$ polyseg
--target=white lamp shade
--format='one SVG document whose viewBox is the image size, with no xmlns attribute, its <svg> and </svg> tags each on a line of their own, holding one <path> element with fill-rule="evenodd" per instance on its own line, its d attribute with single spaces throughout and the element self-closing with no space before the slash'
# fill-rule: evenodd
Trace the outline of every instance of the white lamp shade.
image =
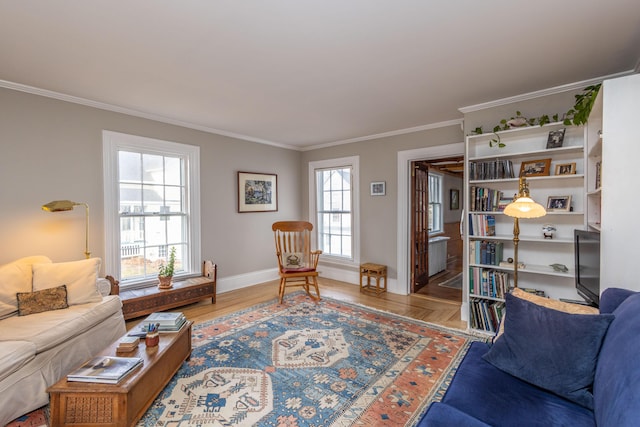
<svg viewBox="0 0 640 427">
<path fill-rule="evenodd" d="M 520 218 L 538 218 L 546 215 L 546 211 L 545 208 L 528 197 L 521 197 L 516 200 L 505 207 L 504 214 L 511 217 Z"/>
</svg>

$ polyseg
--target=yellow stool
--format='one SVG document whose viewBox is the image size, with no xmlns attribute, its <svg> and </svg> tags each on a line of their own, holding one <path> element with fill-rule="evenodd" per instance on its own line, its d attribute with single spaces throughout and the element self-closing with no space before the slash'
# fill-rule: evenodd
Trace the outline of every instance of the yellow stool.
<svg viewBox="0 0 640 427">
<path fill-rule="evenodd" d="M 366 291 L 375 293 L 376 295 L 387 291 L 387 266 L 373 263 L 365 263 L 360 265 L 360 292 Z M 371 278 L 375 278 L 375 288 L 371 282 Z M 380 280 L 383 279 L 383 287 L 380 286 Z M 362 283 L 365 276 L 366 278 L 366 285 Z"/>
</svg>

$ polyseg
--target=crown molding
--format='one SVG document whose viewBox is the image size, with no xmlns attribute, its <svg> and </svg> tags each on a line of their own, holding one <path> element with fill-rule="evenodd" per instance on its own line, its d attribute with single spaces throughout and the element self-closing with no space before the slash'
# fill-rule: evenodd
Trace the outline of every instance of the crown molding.
<svg viewBox="0 0 640 427">
<path fill-rule="evenodd" d="M 301 151 L 307 151 L 347 144 L 383 138 L 428 130 L 452 126 L 462 126 L 463 122 L 463 119 L 455 119 L 452 120 L 402 129 L 376 134 L 337 141 L 304 147 L 301 148 Z"/>
<path fill-rule="evenodd" d="M 218 135 L 288 149 L 298 150 L 299 147 L 292 146 L 263 139 L 227 131 L 200 125 L 170 118 L 155 114 L 120 106 L 69 95 L 53 91 L 13 82 L 4 80 L 0 80 L 0 87 L 32 94 L 68 102 L 95 108 L 128 115 L 160 122 Z"/>
<path fill-rule="evenodd" d="M 472 112 L 501 106 L 547 96 L 570 91 L 583 89 L 585 87 L 594 84 L 600 83 L 604 80 L 634 74 L 634 70 L 627 71 L 600 77 L 576 82 L 536 91 L 483 103 L 459 108 L 459 111 L 464 114 Z M 636 67 L 640 66 L 640 62 Z"/>
</svg>

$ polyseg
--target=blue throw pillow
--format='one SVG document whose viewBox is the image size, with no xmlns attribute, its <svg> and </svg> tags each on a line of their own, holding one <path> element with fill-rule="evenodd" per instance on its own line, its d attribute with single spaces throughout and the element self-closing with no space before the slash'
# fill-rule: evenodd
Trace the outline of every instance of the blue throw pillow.
<svg viewBox="0 0 640 427">
<path fill-rule="evenodd" d="M 507 293 L 506 304 L 505 332 L 483 357 L 488 362 L 500 369 L 514 376 L 593 410 L 593 395 L 590 389 L 593 383 L 597 359 L 604 336 L 614 316 L 610 314 L 590 315 L 566 313 L 537 305 Z"/>
</svg>

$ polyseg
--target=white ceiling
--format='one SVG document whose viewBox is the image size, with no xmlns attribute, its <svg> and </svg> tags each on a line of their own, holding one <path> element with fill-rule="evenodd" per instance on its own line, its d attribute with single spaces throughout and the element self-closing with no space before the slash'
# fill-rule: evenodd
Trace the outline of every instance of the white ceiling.
<svg viewBox="0 0 640 427">
<path fill-rule="evenodd" d="M 182 0 L 55 0 L 1 0 L 0 9 L 0 85 L 27 90 L 40 89 L 155 118 L 245 139 L 301 149 L 460 119 L 462 107 L 634 70 L 640 56 L 640 6 L 637 0 L 540 0 L 533 2 L 494 0 L 271 0 L 252 1 Z"/>
</svg>

